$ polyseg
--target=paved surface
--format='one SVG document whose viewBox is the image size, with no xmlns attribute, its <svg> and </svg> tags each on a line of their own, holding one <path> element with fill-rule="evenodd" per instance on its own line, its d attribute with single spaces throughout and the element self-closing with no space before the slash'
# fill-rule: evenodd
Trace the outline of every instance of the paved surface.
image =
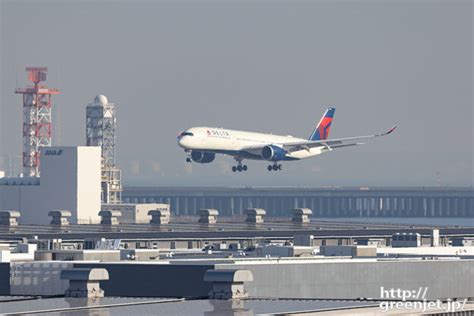
<svg viewBox="0 0 474 316">
<path fill-rule="evenodd" d="M 318 311 L 333 309 L 345 309 L 355 307 L 364 307 L 375 306 L 374 302 L 355 301 L 321 300 L 270 299 L 222 301 L 214 300 L 195 300 L 140 298 L 117 298 L 107 297 L 105 298 L 92 300 L 73 298 L 56 298 L 26 301 L 22 304 L 16 303 L 5 303 L 0 306 L 0 312 L 4 315 L 31 314 L 41 313 L 51 315 L 127 315 L 240 315 L 283 314 L 299 312 Z"/>
</svg>

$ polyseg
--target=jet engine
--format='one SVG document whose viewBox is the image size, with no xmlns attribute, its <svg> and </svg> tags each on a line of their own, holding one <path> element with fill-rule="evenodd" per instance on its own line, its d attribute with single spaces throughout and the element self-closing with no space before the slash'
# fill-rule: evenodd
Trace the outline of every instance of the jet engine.
<svg viewBox="0 0 474 316">
<path fill-rule="evenodd" d="M 212 162 L 215 158 L 215 154 L 213 153 L 204 152 L 198 151 L 192 151 L 191 154 L 192 161 L 194 161 L 200 163 L 208 163 Z"/>
<path fill-rule="evenodd" d="M 261 154 L 262 158 L 266 160 L 273 161 L 275 161 L 284 160 L 286 156 L 287 152 L 282 148 L 275 145 L 268 145 L 264 147 L 263 148 Z"/>
</svg>

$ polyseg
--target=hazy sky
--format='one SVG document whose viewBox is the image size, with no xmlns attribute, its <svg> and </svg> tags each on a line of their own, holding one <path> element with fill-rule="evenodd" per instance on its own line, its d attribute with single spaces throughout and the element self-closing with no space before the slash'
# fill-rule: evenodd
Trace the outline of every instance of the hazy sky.
<svg viewBox="0 0 474 316">
<path fill-rule="evenodd" d="M 85 142 L 85 107 L 98 94 L 103 94 L 116 104 L 118 119 L 117 157 L 126 184 L 179 185 L 302 185 L 320 186 L 341 185 L 435 185 L 464 186 L 473 184 L 473 62 L 473 5 L 470 1 L 122 1 L 1 1 L 0 169 L 9 170 L 9 154 L 13 156 L 15 170 L 20 163 L 22 114 L 21 97 L 13 93 L 15 88 L 26 85 L 25 66 L 49 66 L 48 86 L 60 88 L 62 94 L 54 98 L 55 144 L 82 146 Z M 184 151 L 176 145 L 176 134 L 190 126 L 214 126 L 308 137 L 328 104 L 337 108 L 330 137 L 354 136 L 380 132 L 398 122 L 399 128 L 393 135 L 356 148 L 343 149 L 299 162 L 283 163 L 283 172 L 267 172 L 265 162 L 248 162 L 249 172 L 234 174 L 230 169 L 234 162 L 231 157 L 220 156 L 211 165 L 186 164 Z"/>
</svg>

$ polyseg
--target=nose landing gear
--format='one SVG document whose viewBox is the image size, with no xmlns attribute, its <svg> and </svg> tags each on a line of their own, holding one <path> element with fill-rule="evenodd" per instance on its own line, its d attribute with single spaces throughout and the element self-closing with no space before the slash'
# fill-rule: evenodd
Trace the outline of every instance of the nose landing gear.
<svg viewBox="0 0 474 316">
<path fill-rule="evenodd" d="M 272 165 L 268 165 L 267 170 L 269 171 L 273 171 L 271 170 L 275 171 L 282 170 L 282 166 L 281 164 L 277 164 L 276 162 Z"/>
<path fill-rule="evenodd" d="M 192 163 L 191 152 L 190 150 L 184 150 L 187 156 L 186 157 L 186 162 L 188 163 Z"/>
</svg>

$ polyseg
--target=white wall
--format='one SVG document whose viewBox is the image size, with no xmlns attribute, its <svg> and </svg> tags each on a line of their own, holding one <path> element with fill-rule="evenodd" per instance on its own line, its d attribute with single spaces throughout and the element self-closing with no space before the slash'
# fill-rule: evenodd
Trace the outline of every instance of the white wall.
<svg viewBox="0 0 474 316">
<path fill-rule="evenodd" d="M 20 224 L 48 224 L 51 219 L 47 216 L 50 210 L 69 210 L 72 214 L 71 223 L 99 223 L 100 199 L 100 147 L 46 147 L 41 149 L 41 176 L 39 185 L 0 185 L 0 210 L 17 210 L 21 212 Z"/>
<path fill-rule="evenodd" d="M 146 224 L 150 222 L 151 218 L 147 213 L 151 210 L 165 210 L 170 211 L 170 204 L 152 203 L 144 203 L 142 204 L 102 204 L 102 210 L 115 210 L 121 212 L 121 217 L 118 219 L 120 223 L 127 223 Z"/>
<path fill-rule="evenodd" d="M 79 224 L 86 223 L 96 223 L 100 222 L 100 218 L 98 214 L 101 209 L 101 147 L 88 147 L 78 147 L 78 155 L 81 159 L 78 160 L 77 189 L 77 202 L 78 216 L 77 221 Z"/>
</svg>

